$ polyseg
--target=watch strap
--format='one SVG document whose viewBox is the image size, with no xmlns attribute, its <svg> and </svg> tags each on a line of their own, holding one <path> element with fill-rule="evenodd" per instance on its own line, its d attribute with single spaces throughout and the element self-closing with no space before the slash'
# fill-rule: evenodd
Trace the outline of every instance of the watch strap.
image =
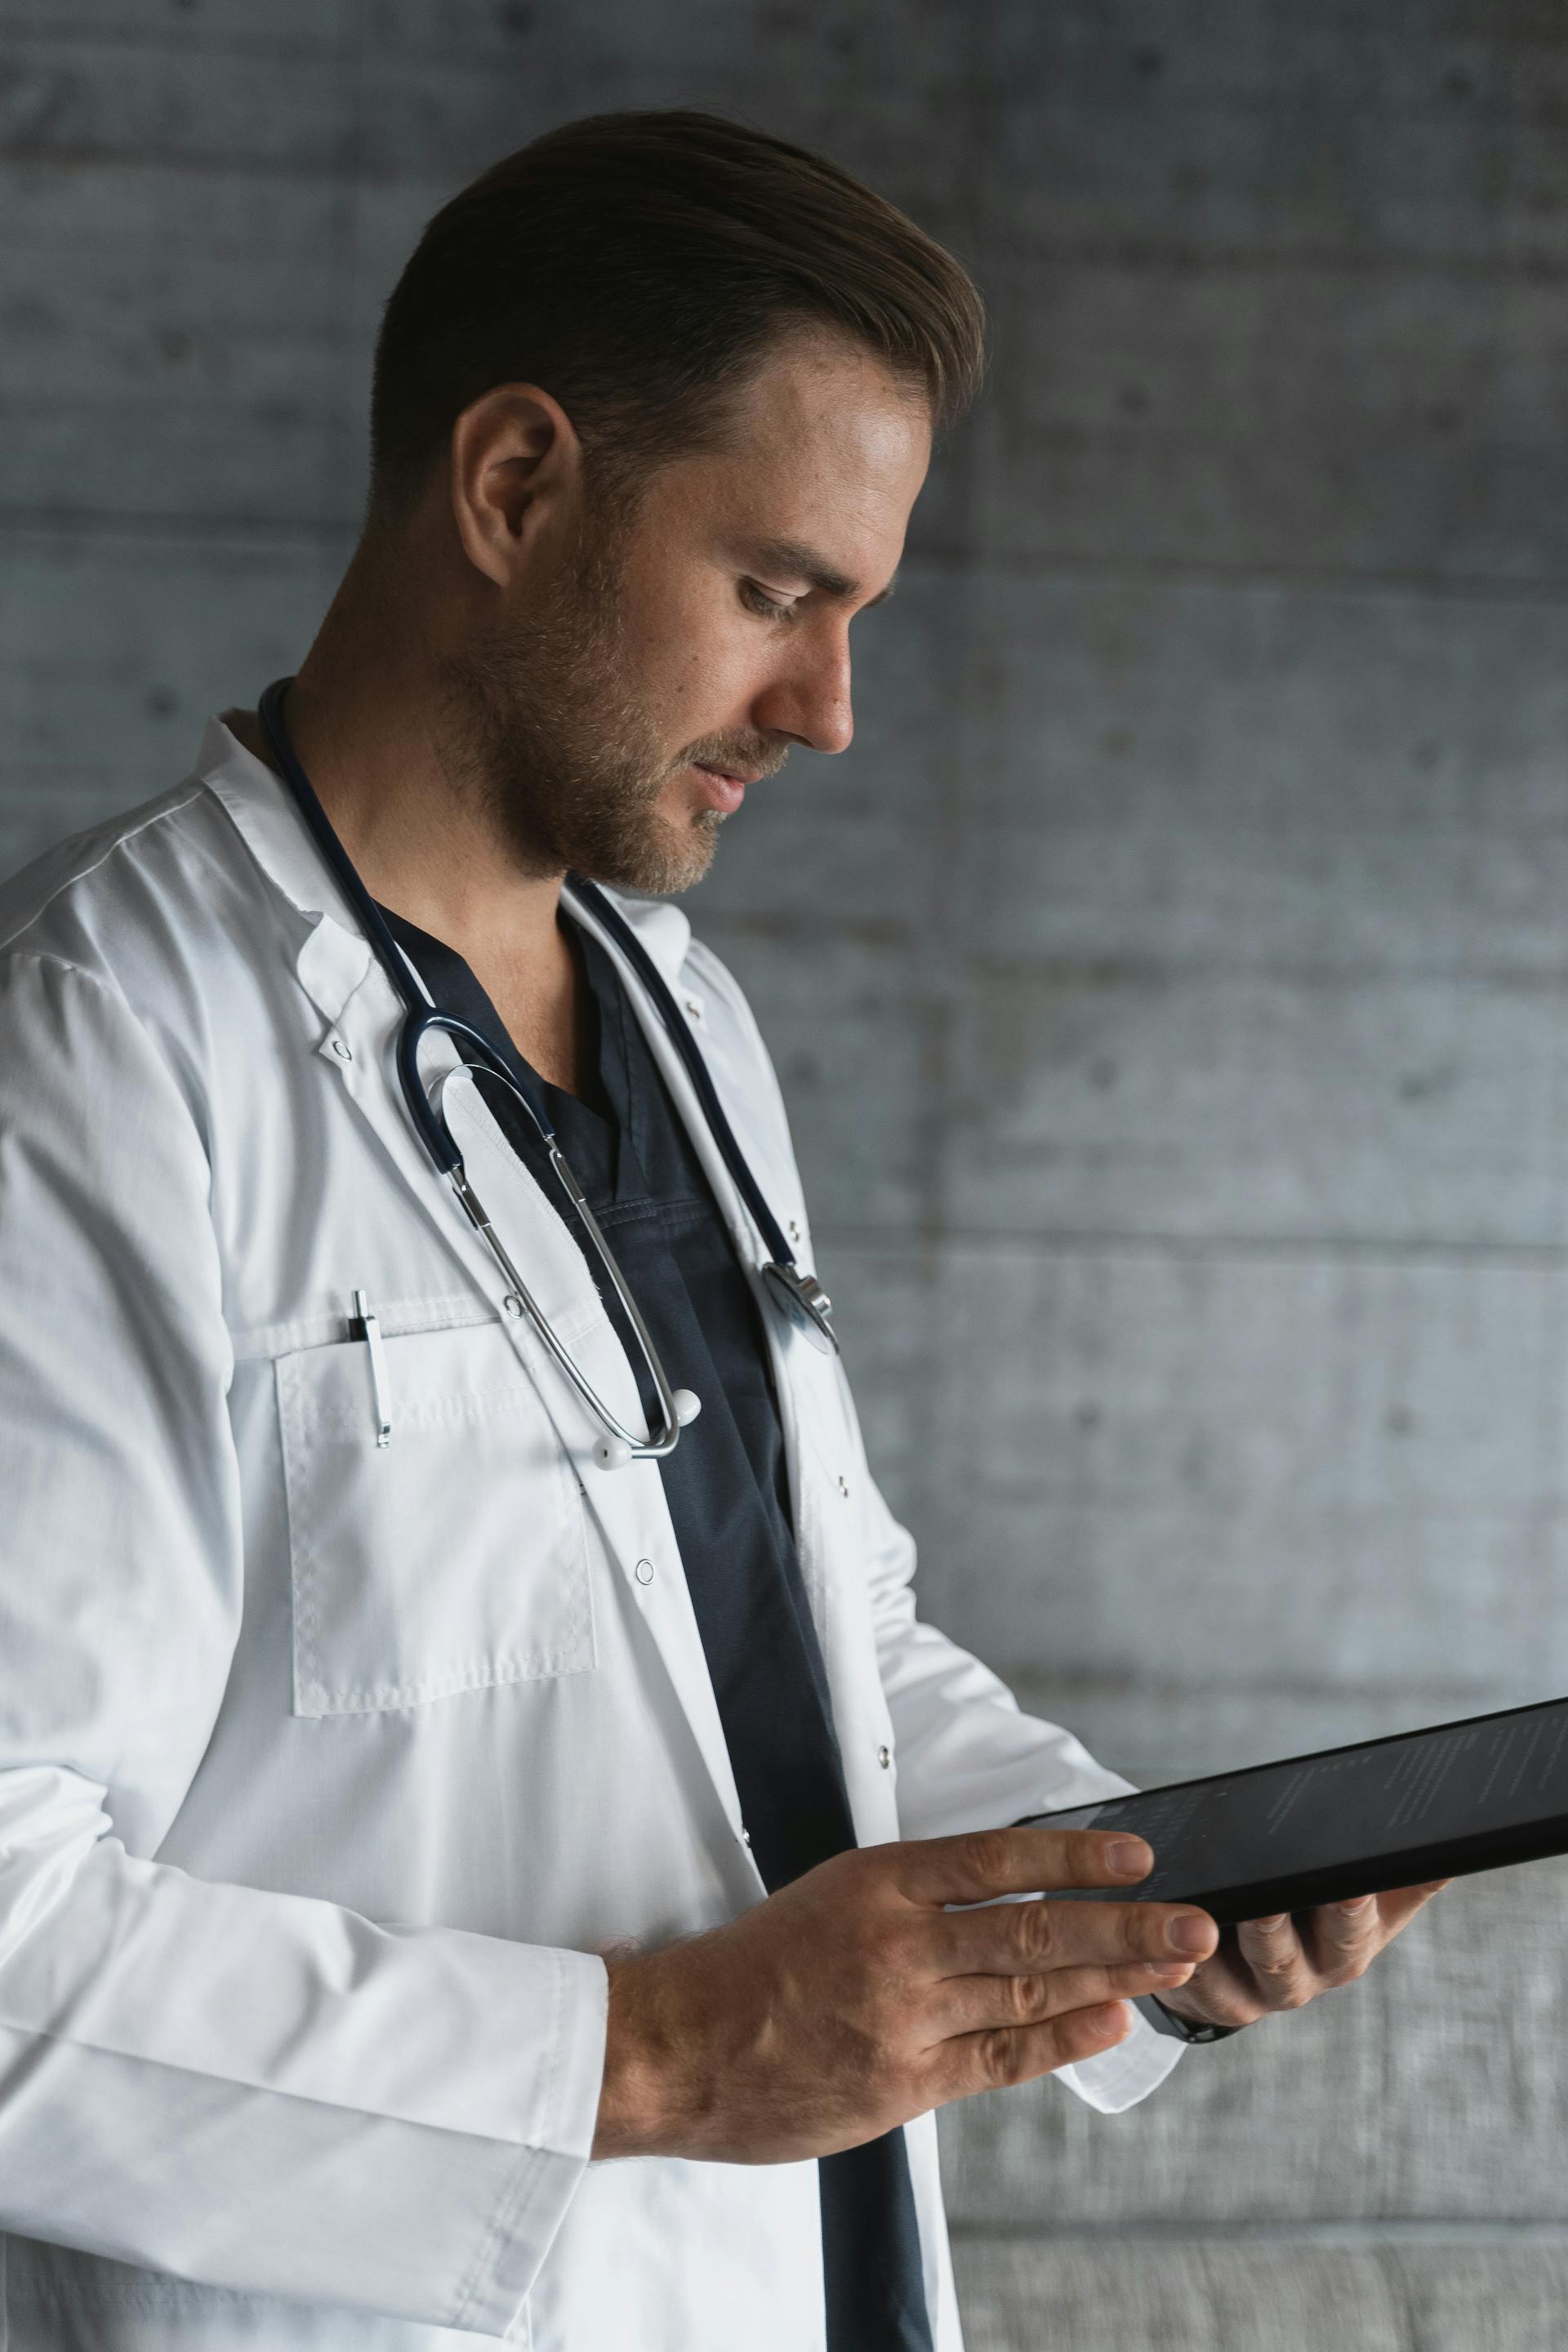
<svg viewBox="0 0 1568 2352">
<path fill-rule="evenodd" d="M 1209 2044 L 1228 2038 L 1245 2029 L 1185 2020 L 1167 2008 L 1152 1995 L 1135 1999 L 1133 2003 L 1155 2032 L 1187 2044 Z"/>
</svg>

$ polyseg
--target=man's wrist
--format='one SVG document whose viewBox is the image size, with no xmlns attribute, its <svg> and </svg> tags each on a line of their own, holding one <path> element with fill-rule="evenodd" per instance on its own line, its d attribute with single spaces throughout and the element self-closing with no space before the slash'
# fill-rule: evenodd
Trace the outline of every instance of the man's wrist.
<svg viewBox="0 0 1568 2352">
<path fill-rule="evenodd" d="M 654 2105 L 649 2067 L 631 2015 L 636 2004 L 627 1958 L 604 1956 L 609 1981 L 605 2029 L 605 2061 L 592 2153 L 594 2161 L 646 2153 Z"/>
<path fill-rule="evenodd" d="M 609 1978 L 604 2067 L 592 2153 L 593 2160 L 671 2152 L 676 2133 L 671 2095 L 671 2083 L 679 2081 L 687 2105 L 691 2105 L 696 2053 L 689 2049 L 678 2071 L 667 2063 L 670 2036 L 661 2030 L 655 2001 L 650 1999 L 654 1971 L 647 1956 L 624 1949 L 618 1954 L 603 1955 Z"/>
</svg>

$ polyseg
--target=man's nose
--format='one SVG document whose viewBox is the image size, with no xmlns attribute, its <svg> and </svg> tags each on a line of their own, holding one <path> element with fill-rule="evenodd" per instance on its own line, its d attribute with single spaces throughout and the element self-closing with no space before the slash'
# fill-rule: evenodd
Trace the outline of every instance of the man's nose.
<svg viewBox="0 0 1568 2352">
<path fill-rule="evenodd" d="M 802 647 L 784 671 L 771 681 L 753 705 L 752 718 L 760 731 L 787 738 L 816 751 L 837 753 L 847 749 L 854 732 L 849 650 L 842 636 L 828 642 Z"/>
</svg>

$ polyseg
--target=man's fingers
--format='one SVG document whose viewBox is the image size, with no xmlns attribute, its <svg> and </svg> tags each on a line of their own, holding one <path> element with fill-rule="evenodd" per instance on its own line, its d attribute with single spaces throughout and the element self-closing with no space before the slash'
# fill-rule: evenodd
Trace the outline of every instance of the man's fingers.
<svg viewBox="0 0 1568 2352">
<path fill-rule="evenodd" d="M 1133 1961 L 1117 1965 L 1059 1969 L 1042 1975 L 1015 1976 L 982 1975 L 949 1978 L 936 1988 L 927 2017 L 936 2034 L 946 2041 L 986 2030 L 1035 2024 L 1110 2002 L 1171 1991 L 1189 1979 L 1192 1963 Z"/>
<path fill-rule="evenodd" d="M 930 2077 L 932 2104 L 942 2104 L 987 2089 L 1008 2087 L 1104 2053 L 1125 2040 L 1132 2026 L 1132 2012 L 1122 2000 L 1068 2013 L 1044 2023 L 992 2029 L 955 2038 L 941 2044 Z"/>
<path fill-rule="evenodd" d="M 933 1906 L 984 1903 L 1002 1896 L 1065 1888 L 1123 1888 L 1146 1876 L 1152 1864 L 1152 1853 L 1140 1838 L 1087 1831 L 1056 1832 L 1028 1828 L 1007 1828 L 903 1844 L 897 1854 L 898 1885 L 910 1900 Z"/>
<path fill-rule="evenodd" d="M 1134 1903 L 1079 1903 L 1047 1899 L 939 1914 L 928 1924 L 932 1971 L 956 1977 L 1027 1975 L 1089 1964 L 1110 1965 L 1127 1961 L 1203 1960 L 1215 1949 L 1219 1933 L 1205 1913 L 1188 1907 Z"/>
<path fill-rule="evenodd" d="M 1377 1897 L 1371 1895 L 1346 1902 L 1319 1906 L 1310 1916 L 1310 1938 L 1313 1960 L 1320 1974 L 1338 1980 L 1358 1974 L 1367 1966 L 1387 1938 Z"/>
<path fill-rule="evenodd" d="M 1248 2026 L 1265 2013 L 1265 2003 L 1256 1979 L 1235 1944 L 1222 1948 L 1204 1968 L 1192 1985 L 1168 2004 L 1193 2021 L 1234 2027 Z"/>
<path fill-rule="evenodd" d="M 1237 1950 L 1268 2008 L 1281 2009 L 1302 2005 L 1314 1990 L 1313 1974 L 1299 1935 L 1289 1915 L 1280 1915 L 1239 1925 L 1237 1933 Z"/>
</svg>

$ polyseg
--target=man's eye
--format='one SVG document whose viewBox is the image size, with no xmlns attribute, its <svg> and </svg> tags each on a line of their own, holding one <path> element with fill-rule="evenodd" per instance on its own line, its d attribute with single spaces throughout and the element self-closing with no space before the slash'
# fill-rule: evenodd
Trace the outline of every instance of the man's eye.
<svg viewBox="0 0 1568 2352">
<path fill-rule="evenodd" d="M 794 606 L 771 597 L 754 582 L 744 579 L 741 584 L 742 601 L 753 612 L 763 617 L 773 619 L 787 619 L 793 616 Z"/>
</svg>

